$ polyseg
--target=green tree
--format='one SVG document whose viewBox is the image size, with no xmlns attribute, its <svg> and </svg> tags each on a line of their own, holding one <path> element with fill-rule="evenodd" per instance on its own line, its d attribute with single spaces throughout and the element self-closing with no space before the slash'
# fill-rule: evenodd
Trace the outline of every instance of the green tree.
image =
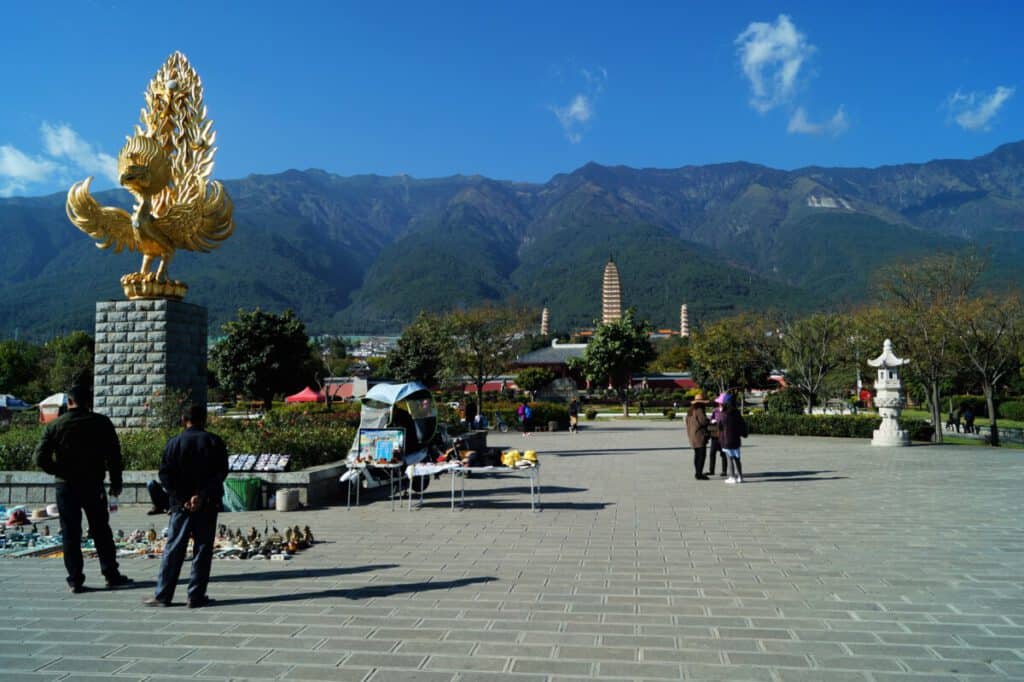
<svg viewBox="0 0 1024 682">
<path fill-rule="evenodd" d="M 383 375 L 404 382 L 417 381 L 429 386 L 436 386 L 442 382 L 450 343 L 447 320 L 437 315 L 423 311 L 403 331 L 395 346 L 387 355 L 381 369 Z"/>
<path fill-rule="evenodd" d="M 990 421 L 990 445 L 999 446 L 999 439 L 994 394 L 1001 381 L 1016 370 L 1024 340 L 1024 305 L 1018 295 L 987 296 L 963 302 L 955 312 L 955 334 L 965 355 L 974 369 L 985 397 Z"/>
<path fill-rule="evenodd" d="M 806 403 L 808 414 L 820 395 L 826 391 L 834 372 L 848 362 L 849 338 L 848 324 L 838 314 L 823 313 L 800 319 L 785 326 L 779 340 L 783 365 L 785 369 L 787 384 L 802 395 Z"/>
<path fill-rule="evenodd" d="M 764 383 L 776 362 L 778 336 L 775 332 L 774 326 L 766 317 L 749 313 L 739 315 L 719 320 L 705 326 L 695 332 L 690 344 L 691 370 L 698 384 L 707 387 L 714 386 L 720 393 L 732 388 L 746 389 Z"/>
<path fill-rule="evenodd" d="M 944 254 L 892 267 L 881 280 L 881 291 L 884 302 L 890 306 L 898 324 L 894 324 L 889 335 L 912 361 L 907 367 L 906 380 L 921 385 L 930 410 L 934 442 L 943 442 L 940 395 L 942 387 L 954 378 L 963 362 L 962 345 L 957 342 L 958 321 L 951 318 L 951 312 L 959 309 L 960 303 L 966 299 L 986 266 L 985 260 L 969 250 L 962 254 Z"/>
<path fill-rule="evenodd" d="M 655 372 L 688 371 L 691 366 L 691 337 L 672 336 L 658 341 L 654 345 L 656 356 L 646 369 Z"/>
<path fill-rule="evenodd" d="M 38 391 L 31 388 L 39 373 L 40 349 L 36 346 L 22 341 L 8 340 L 0 342 L 0 392 L 13 394 L 25 400 L 32 400 L 46 396 L 35 395 Z"/>
<path fill-rule="evenodd" d="M 315 372 L 311 362 L 309 340 L 303 324 L 290 309 L 279 315 L 256 310 L 252 311 L 239 310 L 238 319 L 223 325 L 225 336 L 211 351 L 211 357 L 216 366 L 220 385 L 231 394 L 261 400 L 267 410 L 271 407 L 274 394 L 295 392 L 310 384 Z"/>
<path fill-rule="evenodd" d="M 536 401 L 536 393 L 552 382 L 556 377 L 554 373 L 548 369 L 540 367 L 527 367 L 520 371 L 515 378 L 516 384 L 522 389 L 530 393 L 532 399 Z"/>
<path fill-rule="evenodd" d="M 486 382 L 501 375 L 517 355 L 528 317 L 521 309 L 510 307 L 495 307 L 490 305 L 470 310 L 454 312 L 448 316 L 446 326 L 450 334 L 446 372 L 449 378 L 468 377 L 476 388 L 476 406 L 483 412 L 483 387 Z"/>
<path fill-rule="evenodd" d="M 598 325 L 581 358 L 575 359 L 570 366 L 581 372 L 592 384 L 610 386 L 617 394 L 623 406 L 623 415 L 628 416 L 628 389 L 632 374 L 645 368 L 656 356 L 649 339 L 651 328 L 649 322 L 636 320 L 634 310 L 628 309 L 620 320 Z"/>
<path fill-rule="evenodd" d="M 89 386 L 93 384 L 94 339 L 83 331 L 76 331 L 62 337 L 58 337 L 46 343 L 42 348 L 41 369 L 41 378 L 45 383 L 46 392 L 62 391 L 76 384 Z"/>
</svg>

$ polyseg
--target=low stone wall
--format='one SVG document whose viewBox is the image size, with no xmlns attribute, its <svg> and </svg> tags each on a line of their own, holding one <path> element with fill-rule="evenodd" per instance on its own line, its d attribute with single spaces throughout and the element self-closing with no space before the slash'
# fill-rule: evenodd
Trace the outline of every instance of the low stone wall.
<svg viewBox="0 0 1024 682">
<path fill-rule="evenodd" d="M 308 506 L 320 506 L 344 501 L 347 488 L 339 483 L 339 478 L 347 468 L 340 462 L 293 472 L 276 473 L 260 472 L 230 473 L 229 478 L 260 478 L 264 483 L 263 505 L 273 505 L 274 496 L 279 489 L 298 489 L 301 504 Z M 0 472 L 0 503 L 9 506 L 13 504 L 40 505 L 56 502 L 54 478 L 44 472 L 24 471 Z M 146 485 L 157 476 L 157 471 L 124 471 L 124 489 L 119 499 L 121 504 L 151 504 Z"/>
</svg>

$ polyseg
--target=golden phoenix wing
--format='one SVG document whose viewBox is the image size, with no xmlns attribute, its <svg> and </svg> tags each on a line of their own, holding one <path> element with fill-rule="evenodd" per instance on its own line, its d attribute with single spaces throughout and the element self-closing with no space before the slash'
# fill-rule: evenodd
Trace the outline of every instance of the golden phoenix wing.
<svg viewBox="0 0 1024 682">
<path fill-rule="evenodd" d="M 69 219 L 76 227 L 97 241 L 96 247 L 103 249 L 113 248 L 115 253 L 119 253 L 123 250 L 136 251 L 139 247 L 136 242 L 132 228 L 130 215 L 121 208 L 100 206 L 92 196 L 89 190 L 93 178 L 89 177 L 85 180 L 74 184 L 69 191 L 66 204 L 66 212 Z"/>
<path fill-rule="evenodd" d="M 185 204 L 178 204 L 171 207 L 165 215 L 154 219 L 153 224 L 154 231 L 163 235 L 173 248 L 204 252 L 213 250 L 233 233 L 234 223 L 232 216 L 233 204 L 219 181 L 213 181 L 208 187 L 204 197 Z"/>
</svg>

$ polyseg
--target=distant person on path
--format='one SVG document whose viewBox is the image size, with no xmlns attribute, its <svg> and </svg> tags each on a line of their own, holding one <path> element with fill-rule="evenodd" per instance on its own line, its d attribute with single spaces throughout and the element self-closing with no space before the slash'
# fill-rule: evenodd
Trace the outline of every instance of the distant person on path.
<svg viewBox="0 0 1024 682">
<path fill-rule="evenodd" d="M 646 415 L 644 398 L 639 396 L 638 401 L 638 415 Z"/>
<path fill-rule="evenodd" d="M 522 424 L 523 436 L 527 437 L 531 435 L 533 428 L 533 411 L 527 402 L 523 401 L 520 407 L 521 411 L 520 415 Z"/>
<path fill-rule="evenodd" d="M 716 400 L 716 406 L 710 417 L 709 424 L 709 467 L 708 476 L 715 476 L 716 462 L 717 455 L 721 457 L 721 477 L 727 477 L 727 457 L 721 446 L 720 433 L 720 428 L 724 412 L 723 408 L 719 401 L 722 396 L 720 395 Z"/>
<path fill-rule="evenodd" d="M 569 423 L 569 429 L 571 433 L 576 434 L 578 431 L 579 407 L 579 403 L 577 398 L 573 397 L 568 407 Z"/>
<path fill-rule="evenodd" d="M 740 448 L 742 438 L 748 437 L 748 427 L 735 403 L 731 394 L 724 393 L 719 396 L 717 400 L 723 407 L 724 412 L 720 427 L 720 440 L 723 451 L 728 458 L 729 474 L 725 482 L 729 484 L 743 483 L 743 477 Z"/>
<path fill-rule="evenodd" d="M 685 422 L 689 442 L 694 451 L 694 460 L 695 480 L 709 480 L 709 476 L 703 473 L 707 445 L 709 438 L 709 430 L 710 422 L 705 412 L 705 406 L 707 402 L 702 394 L 698 394 L 692 401 L 687 414 Z"/>
<path fill-rule="evenodd" d="M 110 479 L 109 494 L 113 499 L 122 493 L 122 460 L 119 439 L 112 423 L 107 417 L 88 409 L 89 393 L 85 387 L 75 386 L 67 391 L 68 411 L 46 427 L 35 452 L 35 462 L 40 469 L 56 477 L 56 496 L 62 530 L 63 556 L 69 590 L 73 593 L 86 592 L 82 547 L 82 513 L 84 509 L 107 588 L 117 588 L 134 582 L 119 572 L 115 544 L 109 522 L 108 498 L 103 483 L 108 471 Z"/>
<path fill-rule="evenodd" d="M 211 568 L 218 511 L 223 494 L 223 484 L 228 472 L 228 462 L 225 444 L 219 436 L 205 431 L 207 413 L 204 405 L 194 404 L 186 407 L 182 416 L 183 432 L 169 440 L 165 448 L 159 473 L 161 482 L 170 499 L 171 512 L 167 541 L 162 558 L 155 595 L 143 603 L 148 606 L 167 606 L 171 604 L 190 538 L 193 542 L 193 561 L 187 595 L 187 608 L 198 608 L 209 605 L 212 601 L 206 594 Z"/>
<path fill-rule="evenodd" d="M 961 429 L 960 418 L 960 410 L 954 408 L 949 411 L 946 426 L 947 429 L 954 430 L 959 433 Z"/>
<path fill-rule="evenodd" d="M 964 433 L 975 433 L 975 415 L 973 410 L 970 405 L 965 405 L 962 407 L 963 423 L 963 427 Z"/>
</svg>

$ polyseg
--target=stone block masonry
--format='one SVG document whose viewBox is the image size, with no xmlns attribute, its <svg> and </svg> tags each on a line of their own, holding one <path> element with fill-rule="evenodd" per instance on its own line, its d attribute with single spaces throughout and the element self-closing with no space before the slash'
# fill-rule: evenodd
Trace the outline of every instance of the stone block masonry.
<svg viewBox="0 0 1024 682">
<path fill-rule="evenodd" d="M 168 390 L 189 393 L 191 400 L 205 403 L 207 398 L 206 370 L 207 358 L 207 311 L 204 307 L 166 299 L 97 302 L 95 330 L 94 409 L 110 418 L 118 429 L 145 427 L 151 401 L 167 395 Z"/>
</svg>

